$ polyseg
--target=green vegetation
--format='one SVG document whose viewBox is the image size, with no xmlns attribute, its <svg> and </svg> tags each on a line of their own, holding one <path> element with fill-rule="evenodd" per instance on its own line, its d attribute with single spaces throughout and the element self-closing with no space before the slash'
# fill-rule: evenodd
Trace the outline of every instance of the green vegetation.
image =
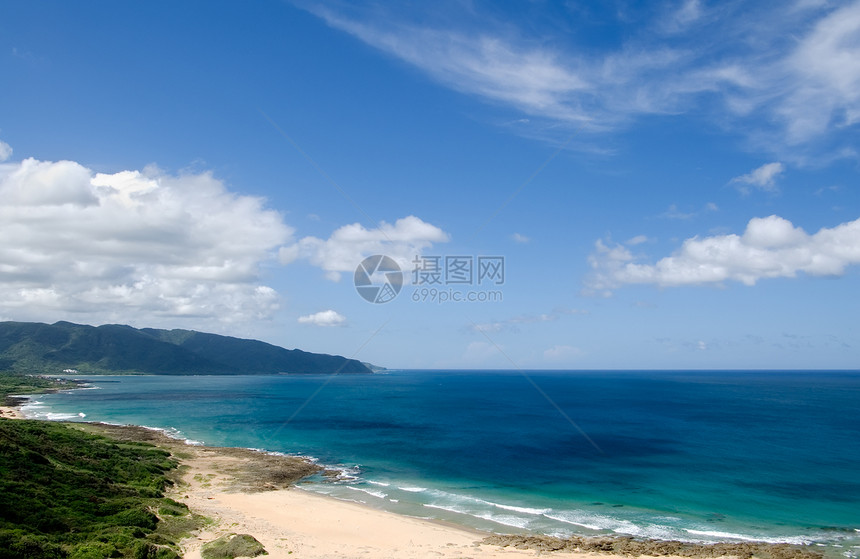
<svg viewBox="0 0 860 559">
<path fill-rule="evenodd" d="M 191 536 L 192 532 L 196 531 L 212 523 L 211 519 L 195 513 L 190 512 L 186 505 L 166 498 L 156 511 L 159 521 L 154 535 L 149 538 L 158 541 L 166 542 L 170 545 L 183 539 Z"/>
<path fill-rule="evenodd" d="M 74 388 L 78 384 L 70 380 L 45 378 L 37 376 L 0 372 L 0 404 L 5 405 L 16 405 L 20 403 L 19 399 L 10 398 L 10 395 L 21 394 L 32 394 L 48 392 L 58 389 Z"/>
<path fill-rule="evenodd" d="M 203 545 L 201 552 L 203 559 L 233 559 L 237 557 L 255 557 L 268 554 L 261 543 L 252 536 L 245 534 L 229 534 Z"/>
<path fill-rule="evenodd" d="M 56 558 L 81 559 L 112 557 L 142 559 L 175 559 L 179 557 L 177 543 L 187 533 L 201 526 L 206 519 L 190 513 L 185 505 L 163 497 L 162 491 L 172 483 L 168 475 L 177 465 L 168 452 L 145 443 L 115 441 L 61 424 L 49 422 L 0 419 L 0 559 L 27 559 Z"/>
<path fill-rule="evenodd" d="M 84 373 L 204 374 L 351 373 L 369 373 L 370 369 L 358 361 L 338 356 L 311 353 L 298 350 L 290 350 L 262 342 L 185 330 L 137 329 L 122 325 L 105 325 L 97 327 L 61 322 L 51 324 L 16 322 L 0 322 L 0 369 L 16 372 L 56 374 L 65 369 L 75 369 Z"/>
</svg>

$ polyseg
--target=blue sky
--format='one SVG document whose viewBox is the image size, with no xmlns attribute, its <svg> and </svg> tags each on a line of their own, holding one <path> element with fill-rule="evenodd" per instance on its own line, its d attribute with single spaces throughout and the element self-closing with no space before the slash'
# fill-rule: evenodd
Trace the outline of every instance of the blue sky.
<svg viewBox="0 0 860 559">
<path fill-rule="evenodd" d="M 313 2 L 5 2 L 0 34 L 0 319 L 193 328 L 358 358 L 394 368 L 856 368 L 859 363 L 860 214 L 857 147 L 860 116 L 860 2 L 801 1 L 774 4 L 685 0 L 662 2 L 383 3 Z M 505 283 L 414 285 L 413 261 L 480 256 L 504 257 Z M 352 282 L 357 264 L 374 253 L 391 256 L 404 269 L 404 287 L 391 302 L 371 304 L 358 295 Z M 456 296 L 494 300 L 432 302 L 430 288 Z"/>
</svg>

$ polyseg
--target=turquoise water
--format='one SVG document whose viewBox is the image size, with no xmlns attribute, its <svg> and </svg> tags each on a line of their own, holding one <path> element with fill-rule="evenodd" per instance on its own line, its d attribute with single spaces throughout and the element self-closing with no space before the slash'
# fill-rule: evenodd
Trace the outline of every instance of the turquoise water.
<svg viewBox="0 0 860 559">
<path fill-rule="evenodd" d="M 306 376 L 88 377 L 94 388 L 40 396 L 24 409 L 28 416 L 138 424 L 167 429 L 175 435 L 208 444 L 249 447 L 310 456 L 343 472 L 338 481 L 310 480 L 308 489 L 414 516 L 439 518 L 495 532 L 538 532 L 557 535 L 613 534 L 707 542 L 748 540 L 823 543 L 831 553 L 860 557 L 860 374 L 817 372 L 535 372 L 473 371 L 397 371 L 369 376 Z"/>
</svg>

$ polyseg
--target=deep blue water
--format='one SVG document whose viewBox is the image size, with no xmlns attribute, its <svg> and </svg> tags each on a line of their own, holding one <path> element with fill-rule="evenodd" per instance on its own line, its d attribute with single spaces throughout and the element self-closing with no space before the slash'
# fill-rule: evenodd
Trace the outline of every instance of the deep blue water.
<svg viewBox="0 0 860 559">
<path fill-rule="evenodd" d="M 180 436 L 214 445 L 242 446 L 312 456 L 345 472 L 338 482 L 311 480 L 310 489 L 406 514 L 440 518 L 499 532 L 534 531 L 553 534 L 617 534 L 702 541 L 750 539 L 823 542 L 852 558 L 860 554 L 860 373 L 797 372 L 534 372 L 527 374 L 499 371 L 397 371 L 369 376 L 308 376 L 88 377 L 97 389 L 41 396 L 24 411 L 35 417 L 70 418 L 145 425 L 176 430 Z"/>
</svg>

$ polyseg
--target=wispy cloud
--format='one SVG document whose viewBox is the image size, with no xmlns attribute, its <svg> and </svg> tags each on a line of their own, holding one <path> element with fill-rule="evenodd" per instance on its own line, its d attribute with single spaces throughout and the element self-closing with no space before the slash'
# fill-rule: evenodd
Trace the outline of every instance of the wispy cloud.
<svg viewBox="0 0 860 559">
<path fill-rule="evenodd" d="M 680 210 L 676 204 L 671 204 L 667 209 L 667 210 L 660 214 L 659 217 L 667 219 L 678 220 L 688 220 L 694 218 L 697 214 L 697 212 L 684 212 Z"/>
<path fill-rule="evenodd" d="M 739 190 L 745 194 L 749 193 L 749 186 L 752 186 L 763 191 L 772 193 L 778 191 L 776 180 L 785 170 L 785 166 L 779 162 L 772 162 L 761 166 L 746 174 L 733 178 L 730 182 L 738 185 Z"/>
<path fill-rule="evenodd" d="M 571 315 L 584 315 L 589 313 L 585 310 L 566 308 L 557 308 L 550 313 L 534 314 L 529 314 L 521 315 L 502 320 L 488 322 L 477 324 L 470 324 L 470 329 L 474 331 L 483 332 L 518 331 L 520 326 L 524 325 L 551 322 L 555 321 L 564 316 Z"/>
<path fill-rule="evenodd" d="M 511 235 L 511 239 L 516 243 L 519 244 L 525 244 L 529 243 L 531 239 L 528 237 L 519 233 L 515 233 Z"/>
<path fill-rule="evenodd" d="M 630 246 L 634 246 L 642 244 L 648 242 L 650 239 L 645 235 L 638 235 L 628 240 L 624 243 Z"/>
<path fill-rule="evenodd" d="M 668 34 L 678 34 L 689 30 L 691 26 L 701 21 L 705 14 L 705 10 L 700 0 L 684 0 L 678 4 L 672 5 L 667 12 L 666 16 L 661 20 L 657 26 L 658 30 Z"/>
<path fill-rule="evenodd" d="M 785 60 L 786 67 L 793 82 L 778 106 L 776 115 L 784 120 L 790 142 L 802 142 L 810 137 L 822 134 L 832 127 L 848 127 L 860 122 L 860 41 L 856 40 L 860 32 L 860 2 L 855 1 L 844 5 L 826 14 L 815 22 L 810 31 L 801 36 L 797 47 Z"/>
<path fill-rule="evenodd" d="M 470 34 L 442 28 L 430 28 L 398 21 L 392 18 L 365 20 L 347 18 L 333 10 L 317 7 L 313 10 L 330 25 L 347 32 L 367 43 L 419 67 L 441 82 L 460 91 L 477 94 L 488 99 L 513 105 L 527 113 L 565 121 L 585 121 L 589 118 L 580 108 L 566 101 L 572 93 L 587 91 L 590 87 L 576 67 L 561 61 L 558 53 L 542 48 L 528 48 L 489 33 Z"/>
<path fill-rule="evenodd" d="M 588 292 L 606 295 L 619 286 L 634 284 L 650 284 L 667 287 L 690 285 L 720 284 L 729 281 L 736 281 L 751 286 L 763 278 L 794 277 L 801 273 L 816 276 L 841 276 L 848 266 L 860 264 L 860 219 L 820 230 L 812 236 L 782 217 L 773 215 L 768 217 L 751 219 L 742 235 L 733 234 L 687 239 L 673 255 L 665 257 L 652 264 L 636 263 L 637 258 L 625 247 L 597 241 L 594 252 L 589 258 L 593 271 L 586 283 Z"/>
<path fill-rule="evenodd" d="M 714 202 L 709 202 L 700 210 L 694 210 L 684 211 L 680 210 L 676 204 L 670 204 L 667 210 L 657 216 L 660 218 L 675 220 L 690 220 L 697 217 L 703 213 L 715 212 L 719 210 L 718 206 Z"/>
<path fill-rule="evenodd" d="M 669 14 L 655 7 L 641 29 L 618 45 L 597 50 L 577 45 L 569 33 L 543 28 L 539 38 L 527 22 L 503 20 L 499 13 L 482 13 L 478 7 L 451 7 L 463 12 L 457 21 L 418 17 L 403 6 L 316 4 L 307 7 L 333 27 L 416 67 L 448 87 L 524 113 L 536 128 L 548 122 L 571 126 L 586 124 L 586 132 L 614 130 L 642 115 L 696 113 L 721 125 L 756 118 L 755 143 L 785 148 L 800 145 L 857 124 L 860 119 L 860 44 L 853 39 L 860 31 L 860 1 L 831 6 L 785 6 L 724 5 L 715 16 L 698 0 L 685 0 Z M 739 130 L 750 130 L 749 123 L 739 125 Z"/>
</svg>

